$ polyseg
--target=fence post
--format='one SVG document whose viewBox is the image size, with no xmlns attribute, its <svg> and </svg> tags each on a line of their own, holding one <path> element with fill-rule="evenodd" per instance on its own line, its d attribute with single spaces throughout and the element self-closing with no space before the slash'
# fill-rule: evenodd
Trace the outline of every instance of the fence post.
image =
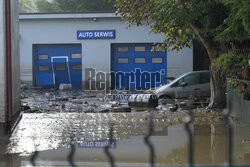
<svg viewBox="0 0 250 167">
<path fill-rule="evenodd" d="M 232 139 L 233 135 L 233 128 L 230 122 L 230 115 L 232 111 L 232 103 L 228 101 L 227 104 L 227 109 L 225 110 L 226 112 L 224 114 L 223 118 L 227 128 L 228 143 L 227 144 L 228 153 L 227 158 L 228 158 L 228 162 L 227 166 L 230 167 L 234 166 L 233 165 L 233 137 Z"/>
<path fill-rule="evenodd" d="M 112 155 L 109 150 L 109 149 L 111 146 L 112 140 L 113 142 L 113 125 L 110 125 L 109 136 L 109 140 L 108 145 L 104 147 L 104 151 L 107 156 L 109 160 L 110 164 L 111 167 L 115 167 L 115 164 L 114 159 Z"/>
<path fill-rule="evenodd" d="M 153 116 L 151 113 L 151 117 L 150 115 L 149 119 L 148 134 L 144 137 L 144 141 L 147 146 L 149 147 L 150 155 L 150 166 L 153 167 L 154 167 L 154 162 L 155 164 L 154 160 L 155 156 L 154 148 L 152 144 L 149 140 L 150 137 L 153 133 L 154 124 L 153 123 Z"/>
<path fill-rule="evenodd" d="M 189 167 L 193 167 L 194 162 L 194 158 L 193 154 L 194 156 L 193 141 L 193 136 L 190 126 L 194 118 L 192 111 L 192 110 L 187 111 L 189 112 L 189 115 L 184 126 L 188 136 L 188 161 L 189 164 L 188 165 Z"/>
</svg>

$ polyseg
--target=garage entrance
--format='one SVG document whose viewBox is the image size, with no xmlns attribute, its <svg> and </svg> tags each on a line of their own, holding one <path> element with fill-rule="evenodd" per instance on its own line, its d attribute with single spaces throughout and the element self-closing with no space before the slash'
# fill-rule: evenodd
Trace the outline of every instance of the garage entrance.
<svg viewBox="0 0 250 167">
<path fill-rule="evenodd" d="M 80 89 L 82 81 L 82 59 L 81 44 L 59 44 L 57 45 L 34 45 L 34 60 L 35 78 L 35 82 L 37 86 L 47 87 L 49 88 L 54 86 L 58 89 L 60 84 L 72 84 L 72 89 Z"/>
<path fill-rule="evenodd" d="M 118 89 L 127 90 L 131 89 L 142 90 L 159 86 L 163 82 L 163 78 L 167 77 L 167 53 L 157 48 L 155 53 L 152 53 L 151 50 L 153 46 L 152 44 L 147 44 L 112 44 L 112 50 L 111 67 L 112 73 L 111 77 L 112 83 L 111 85 L 112 89 Z"/>
</svg>

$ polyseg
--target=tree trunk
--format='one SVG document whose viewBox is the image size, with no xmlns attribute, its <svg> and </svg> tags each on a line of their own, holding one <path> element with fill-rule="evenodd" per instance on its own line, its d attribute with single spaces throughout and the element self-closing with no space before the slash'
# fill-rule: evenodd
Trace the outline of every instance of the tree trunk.
<svg viewBox="0 0 250 167">
<path fill-rule="evenodd" d="M 215 59 L 222 55 L 221 51 L 214 41 L 211 38 L 203 36 L 200 31 L 199 27 L 197 25 L 190 23 L 189 24 L 191 28 L 192 28 L 194 32 L 203 44 L 205 47 L 208 53 L 210 61 L 211 83 L 210 81 L 211 93 L 210 103 L 209 106 L 206 108 L 225 108 L 226 106 L 226 77 L 224 73 L 222 71 L 220 67 L 215 67 L 214 63 Z"/>
<path fill-rule="evenodd" d="M 211 94 L 210 103 L 207 108 L 225 108 L 226 106 L 226 79 L 225 75 L 221 70 L 220 68 L 218 71 L 218 67 L 215 67 L 214 64 L 211 64 L 210 70 L 211 74 L 211 83 L 210 81 Z"/>
</svg>

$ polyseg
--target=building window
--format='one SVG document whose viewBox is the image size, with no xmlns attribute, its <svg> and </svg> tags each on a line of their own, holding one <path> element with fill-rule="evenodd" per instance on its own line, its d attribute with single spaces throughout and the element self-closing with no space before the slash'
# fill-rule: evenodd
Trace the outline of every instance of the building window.
<svg viewBox="0 0 250 167">
<path fill-rule="evenodd" d="M 118 64 L 128 64 L 129 63 L 129 59 L 127 58 L 118 58 L 117 61 Z"/>
<path fill-rule="evenodd" d="M 151 61 L 152 64 L 162 64 L 163 62 L 163 58 L 152 58 Z"/>
<path fill-rule="evenodd" d="M 72 70 L 81 70 L 82 69 L 82 65 L 80 64 L 72 64 L 71 66 Z"/>
<path fill-rule="evenodd" d="M 71 55 L 71 59 L 81 59 L 82 58 L 82 54 L 78 53 L 74 53 L 72 54 Z"/>
<path fill-rule="evenodd" d="M 129 47 L 118 47 L 118 52 L 128 52 L 129 51 Z"/>
<path fill-rule="evenodd" d="M 134 61 L 135 64 L 145 64 L 146 62 L 146 58 L 135 58 Z"/>
<path fill-rule="evenodd" d="M 55 65 L 55 70 L 58 71 L 62 71 L 66 70 L 66 65 Z"/>
<path fill-rule="evenodd" d="M 134 49 L 135 52 L 145 52 L 146 51 L 146 47 L 144 46 L 135 46 Z"/>
<path fill-rule="evenodd" d="M 50 69 L 51 68 L 47 65 L 40 65 L 39 67 L 39 71 L 49 71 Z"/>
<path fill-rule="evenodd" d="M 48 60 L 49 58 L 50 57 L 46 54 L 41 54 L 39 55 L 38 56 L 38 60 Z"/>
</svg>

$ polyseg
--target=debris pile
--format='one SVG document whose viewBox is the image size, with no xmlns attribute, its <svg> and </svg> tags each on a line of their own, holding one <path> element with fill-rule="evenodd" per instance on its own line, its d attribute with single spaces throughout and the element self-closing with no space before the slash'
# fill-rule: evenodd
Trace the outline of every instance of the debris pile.
<svg viewBox="0 0 250 167">
<path fill-rule="evenodd" d="M 112 100 L 108 100 L 104 98 L 104 94 L 101 92 L 85 92 L 81 90 L 73 91 L 75 90 L 66 91 L 62 91 L 54 90 L 26 89 L 22 91 L 21 99 L 22 105 L 22 109 L 24 112 L 35 113 L 59 112 L 76 112 L 95 113 L 118 112 L 131 112 L 131 108 L 126 105 L 128 104 L 122 104 L 118 101 Z"/>
<path fill-rule="evenodd" d="M 191 100 L 185 100 L 181 102 L 174 99 L 158 99 L 155 95 L 151 94 L 132 94 L 121 92 L 117 92 L 113 94 L 105 94 L 104 92 L 96 91 L 72 90 L 70 85 L 61 85 L 59 90 L 52 89 L 48 90 L 42 89 L 38 87 L 28 88 L 23 83 L 22 88 L 21 100 L 22 104 L 22 111 L 32 113 L 64 112 L 73 112 L 96 113 L 121 112 L 142 111 L 150 111 L 154 110 L 160 112 L 173 112 L 198 108 Z"/>
</svg>

